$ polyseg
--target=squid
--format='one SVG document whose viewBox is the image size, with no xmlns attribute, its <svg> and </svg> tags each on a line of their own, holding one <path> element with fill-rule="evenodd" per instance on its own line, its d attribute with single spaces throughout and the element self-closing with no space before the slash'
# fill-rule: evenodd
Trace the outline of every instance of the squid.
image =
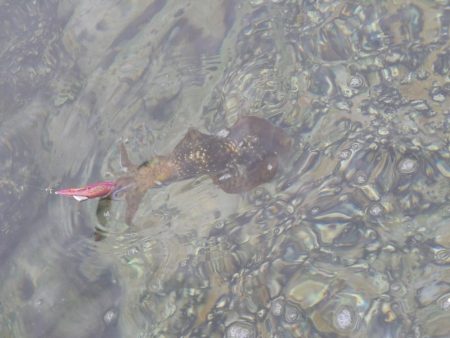
<svg viewBox="0 0 450 338">
<path fill-rule="evenodd" d="M 83 187 L 59 190 L 54 193 L 63 196 L 70 196 L 81 202 L 85 200 L 98 198 L 112 200 L 119 195 L 124 196 L 126 202 L 125 223 L 131 224 L 142 199 L 148 190 L 171 182 L 189 179 L 205 175 L 209 176 L 214 184 L 227 193 L 240 193 L 248 191 L 271 180 L 277 172 L 279 167 L 279 157 L 285 155 L 291 147 L 292 140 L 283 129 L 274 125 L 268 120 L 254 116 L 245 116 L 238 119 L 236 123 L 219 135 L 212 135 L 203 133 L 191 127 L 170 153 L 166 155 L 159 155 L 137 166 L 130 161 L 124 145 L 120 143 L 120 149 L 122 165 L 127 169 L 127 174 L 114 181 L 97 182 Z"/>
</svg>

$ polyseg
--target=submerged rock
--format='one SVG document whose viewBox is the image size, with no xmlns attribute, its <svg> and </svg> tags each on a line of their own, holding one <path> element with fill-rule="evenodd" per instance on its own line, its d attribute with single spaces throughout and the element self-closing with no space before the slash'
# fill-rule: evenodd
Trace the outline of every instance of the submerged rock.
<svg viewBox="0 0 450 338">
<path fill-rule="evenodd" d="M 162 1 L 44 1 L 36 2 L 4 1 L 1 5 L 0 101 L 2 105 L 0 152 L 2 173 L 0 181 L 0 336 L 88 337 L 153 336 L 175 337 L 338 336 L 366 337 L 447 336 L 450 239 L 448 235 L 450 168 L 448 95 L 449 53 L 449 11 L 444 1 L 415 0 L 409 3 L 341 1 L 208 1 L 174 2 Z M 280 175 L 268 183 L 234 196 L 215 189 L 209 180 L 196 178 L 154 190 L 144 198 L 133 228 L 121 222 L 121 203 L 102 216 L 107 226 L 97 223 L 94 204 L 56 200 L 44 190 L 59 184 L 76 185 L 121 172 L 117 143 L 121 138 L 135 162 L 171 152 L 189 126 L 222 138 L 224 129 L 249 114 L 266 119 L 293 137 L 293 156 L 278 163 Z M 95 243 L 92 230 L 97 226 L 105 231 L 105 240 Z"/>
</svg>

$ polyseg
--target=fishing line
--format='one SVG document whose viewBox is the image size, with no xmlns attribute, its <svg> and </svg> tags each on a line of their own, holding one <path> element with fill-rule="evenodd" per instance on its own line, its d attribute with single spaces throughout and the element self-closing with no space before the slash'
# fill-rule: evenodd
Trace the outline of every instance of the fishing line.
<svg viewBox="0 0 450 338">
<path fill-rule="evenodd" d="M 32 188 L 38 190 L 42 192 L 45 192 L 51 195 L 55 194 L 56 188 L 54 187 L 49 186 L 45 187 L 37 185 L 31 183 L 27 183 L 25 184 L 21 184 L 17 186 L 23 191 L 25 188 L 26 187 Z"/>
<path fill-rule="evenodd" d="M 55 188 L 50 186 L 44 187 L 42 185 L 38 185 L 31 183 L 24 183 L 20 184 L 16 182 L 9 180 L 0 178 L 0 187 L 5 187 L 6 189 L 11 188 L 11 190 L 13 190 L 17 192 L 23 192 L 26 188 L 30 188 L 41 191 L 42 192 L 46 192 L 49 194 L 54 194 L 56 189 Z"/>
</svg>

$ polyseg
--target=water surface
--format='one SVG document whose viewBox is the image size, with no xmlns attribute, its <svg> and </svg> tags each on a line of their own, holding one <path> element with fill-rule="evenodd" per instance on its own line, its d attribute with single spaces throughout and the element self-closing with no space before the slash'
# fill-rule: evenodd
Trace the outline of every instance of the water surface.
<svg viewBox="0 0 450 338">
<path fill-rule="evenodd" d="M 195 0 L 191 2 L 155 0 L 129 1 L 71 0 L 13 1 L 0 1 L 0 337 L 446 337 L 450 335 L 450 238 L 448 234 L 450 169 L 449 127 L 450 63 L 450 4 L 445 0 L 383 1 Z M 148 192 L 131 227 L 123 223 L 123 204 L 117 201 L 102 226 L 96 216 L 97 201 L 80 203 L 49 194 L 45 188 L 75 186 L 122 175 L 117 144 L 124 141 L 135 163 L 170 152 L 190 126 L 214 135 L 246 114 L 262 117 L 283 128 L 294 140 L 293 150 L 276 179 L 247 193 L 235 195 L 222 192 L 206 177 L 179 182 Z M 95 228 L 106 230 L 105 239 L 95 242 Z"/>
</svg>

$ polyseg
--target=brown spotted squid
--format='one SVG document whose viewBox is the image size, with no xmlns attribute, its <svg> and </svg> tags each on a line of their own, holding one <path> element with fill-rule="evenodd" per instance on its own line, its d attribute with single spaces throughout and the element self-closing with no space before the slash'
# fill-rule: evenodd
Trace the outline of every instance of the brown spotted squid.
<svg viewBox="0 0 450 338">
<path fill-rule="evenodd" d="M 280 156 L 287 153 L 291 145 L 291 139 L 283 130 L 265 119 L 254 116 L 246 116 L 241 118 L 221 135 L 212 135 L 203 133 L 196 129 L 191 128 L 168 155 L 158 155 L 136 167 L 130 160 L 124 145 L 120 145 L 122 165 L 126 168 L 127 174 L 114 181 L 98 182 L 81 188 L 58 190 L 56 194 L 70 196 L 80 201 L 98 197 L 108 201 L 113 200 L 119 195 L 123 195 L 126 202 L 125 223 L 131 224 L 134 216 L 139 207 L 142 199 L 148 190 L 172 182 L 194 178 L 204 175 L 209 176 L 214 184 L 227 193 L 240 193 L 248 191 L 259 185 L 270 181 L 275 175 L 279 167 Z"/>
</svg>

